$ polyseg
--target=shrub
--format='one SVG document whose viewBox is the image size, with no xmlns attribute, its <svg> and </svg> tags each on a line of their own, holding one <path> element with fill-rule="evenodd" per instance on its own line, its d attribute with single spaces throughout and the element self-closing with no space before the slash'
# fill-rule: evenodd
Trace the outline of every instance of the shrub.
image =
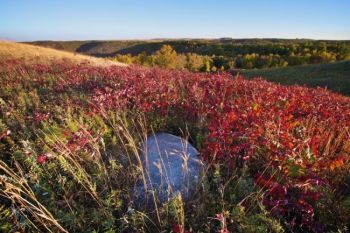
<svg viewBox="0 0 350 233">
<path fill-rule="evenodd" d="M 15 228 L 22 231 L 53 229 L 57 231 L 162 231 L 236 231 L 243 232 L 266 231 L 270 232 L 293 231 L 347 231 L 349 227 L 349 194 L 343 186 L 349 180 L 350 124 L 350 102 L 348 98 L 320 88 L 314 89 L 297 86 L 285 87 L 258 79 L 246 80 L 241 77 L 235 78 L 226 73 L 211 74 L 164 70 L 158 68 L 146 69 L 137 66 L 98 68 L 86 64 L 76 65 L 65 62 L 50 66 L 38 65 L 26 66 L 16 60 L 0 64 L 0 144 L 1 158 L 0 175 L 2 219 L 10 219 L 0 226 L 7 230 L 7 222 L 12 220 Z M 143 138 L 155 130 L 180 134 L 187 131 L 191 142 L 200 148 L 202 158 L 207 162 L 208 168 L 196 199 L 188 203 L 182 203 L 180 198 L 160 206 L 155 213 L 144 213 L 131 209 L 130 189 L 142 175 L 139 160 L 139 149 Z"/>
</svg>

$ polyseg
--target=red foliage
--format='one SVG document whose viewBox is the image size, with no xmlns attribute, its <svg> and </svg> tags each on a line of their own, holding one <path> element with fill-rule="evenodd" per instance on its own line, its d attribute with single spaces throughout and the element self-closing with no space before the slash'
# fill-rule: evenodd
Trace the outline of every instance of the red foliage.
<svg viewBox="0 0 350 233">
<path fill-rule="evenodd" d="M 37 162 L 40 164 L 44 164 L 46 162 L 47 156 L 44 154 L 42 154 L 37 157 Z"/>
<path fill-rule="evenodd" d="M 173 224 L 172 227 L 172 231 L 175 233 L 192 233 L 189 231 L 185 230 L 183 226 L 178 224 Z"/>
<path fill-rule="evenodd" d="M 314 226 L 314 207 L 321 195 L 318 187 L 331 185 L 327 179 L 327 171 L 341 167 L 349 161 L 349 151 L 341 145 L 350 140 L 350 134 L 346 135 L 329 156 L 324 154 L 329 136 L 324 133 L 326 128 L 334 135 L 339 135 L 350 127 L 350 99 L 321 88 L 314 89 L 298 86 L 284 86 L 271 83 L 260 79 L 250 80 L 235 78 L 226 73 L 212 74 L 204 74 L 156 69 L 146 69 L 134 66 L 120 67 L 98 68 L 86 65 L 77 66 L 62 64 L 54 68 L 36 66 L 37 77 L 32 83 L 42 86 L 43 80 L 40 74 L 51 73 L 59 73 L 61 77 L 55 84 L 53 91 L 57 94 L 70 92 L 83 93 L 88 96 L 88 101 L 84 102 L 77 98 L 70 98 L 71 103 L 86 110 L 90 114 L 100 114 L 102 110 L 135 111 L 147 114 L 152 113 L 164 118 L 176 116 L 191 124 L 200 126 L 207 134 L 206 140 L 201 150 L 203 158 L 209 161 L 226 163 L 229 167 L 247 165 L 256 176 L 256 183 L 268 192 L 263 203 L 272 211 L 279 215 L 289 216 L 292 212 L 302 219 L 297 223 L 291 218 L 291 224 Z M 87 139 L 80 135 L 70 135 L 72 147 L 84 147 Z"/>
</svg>

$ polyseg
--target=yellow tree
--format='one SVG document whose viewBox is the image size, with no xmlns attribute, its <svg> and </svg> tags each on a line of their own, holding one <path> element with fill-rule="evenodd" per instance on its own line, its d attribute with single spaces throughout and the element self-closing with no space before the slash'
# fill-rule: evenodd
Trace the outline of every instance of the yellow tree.
<svg viewBox="0 0 350 233">
<path fill-rule="evenodd" d="M 187 70 L 194 71 L 198 71 L 203 65 L 203 58 L 194 53 L 187 53 L 186 56 L 186 62 L 185 67 Z"/>
<path fill-rule="evenodd" d="M 164 45 L 159 49 L 161 50 L 156 51 L 155 55 L 155 59 L 154 61 L 156 65 L 162 68 L 175 69 L 177 68 L 177 54 L 175 50 L 169 45 Z"/>
</svg>

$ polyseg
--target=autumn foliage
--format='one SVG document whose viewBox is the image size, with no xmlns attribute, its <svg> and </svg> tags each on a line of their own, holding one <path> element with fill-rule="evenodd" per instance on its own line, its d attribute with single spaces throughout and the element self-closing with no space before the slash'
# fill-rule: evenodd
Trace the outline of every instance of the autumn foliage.
<svg viewBox="0 0 350 233">
<path fill-rule="evenodd" d="M 193 143 L 200 149 L 202 158 L 209 164 L 224 164 L 230 172 L 248 170 L 257 187 L 264 192 L 262 203 L 272 216 L 284 222 L 286 229 L 322 232 L 334 223 L 327 223 L 326 208 L 334 208 L 334 214 L 339 214 L 340 221 L 349 221 L 348 217 L 337 213 L 335 199 L 341 200 L 346 197 L 346 183 L 349 178 L 350 130 L 350 98 L 319 88 L 314 89 L 298 86 L 288 87 L 271 83 L 260 79 L 246 80 L 242 77 L 233 77 L 227 73 L 205 74 L 177 71 L 164 70 L 156 68 L 148 69 L 135 66 L 102 68 L 85 65 L 75 65 L 68 63 L 61 63 L 54 66 L 46 66 L 42 65 L 26 66 L 17 61 L 9 61 L 1 64 L 1 85 L 0 100 L 7 104 L 1 105 L 1 118 L 5 123 L 18 103 L 11 99 L 11 92 L 20 86 L 23 90 L 36 90 L 36 95 L 32 94 L 31 99 L 38 99 L 38 105 L 32 104 L 30 108 L 23 107 L 25 121 L 22 125 L 8 124 L 7 130 L 20 131 L 22 127 L 31 127 L 42 123 L 51 124 L 57 121 L 51 112 L 55 106 L 82 111 L 87 115 L 103 117 L 114 111 L 125 112 L 131 115 L 144 115 L 148 124 L 156 129 L 171 131 L 175 134 L 179 128 L 188 128 Z M 66 147 L 73 151 L 79 149 L 92 150 L 89 141 L 97 136 L 95 132 L 81 131 L 71 132 L 65 131 Z M 36 159 L 39 164 L 45 164 L 49 158 L 41 152 Z M 10 135 L 5 131 L 0 133 L 0 142 Z M 22 137 L 20 133 L 16 133 L 15 141 Z M 177 229 L 183 229 L 177 225 Z"/>
</svg>

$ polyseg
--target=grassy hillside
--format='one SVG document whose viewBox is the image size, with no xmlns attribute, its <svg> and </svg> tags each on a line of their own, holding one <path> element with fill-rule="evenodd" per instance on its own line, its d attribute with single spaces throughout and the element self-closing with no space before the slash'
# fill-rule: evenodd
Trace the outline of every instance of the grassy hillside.
<svg viewBox="0 0 350 233">
<path fill-rule="evenodd" d="M 52 48 L 65 51 L 76 52 L 84 54 L 92 55 L 101 57 L 110 55 L 115 53 L 120 50 L 139 43 L 146 43 L 146 41 L 38 41 L 34 42 L 27 43 L 40 46 Z"/>
<path fill-rule="evenodd" d="M 75 63 L 89 63 L 93 65 L 103 66 L 116 65 L 124 65 L 124 64 L 101 58 L 92 57 L 84 55 L 71 53 L 72 52 L 60 51 L 49 48 L 45 48 L 37 46 L 26 44 L 3 41 L 0 41 L 0 61 L 11 59 L 22 59 L 25 63 L 29 64 L 36 63 L 45 64 L 49 64 L 53 62 L 65 60 L 69 60 Z"/>
<path fill-rule="evenodd" d="M 287 85 L 299 84 L 314 87 L 320 86 L 321 87 L 326 87 L 331 90 L 339 92 L 346 95 L 350 95 L 350 61 L 340 61 L 342 62 L 337 62 L 325 64 L 306 65 L 290 67 L 268 69 L 254 70 L 245 70 L 241 73 L 248 78 L 260 76 L 270 81 Z"/>
</svg>

